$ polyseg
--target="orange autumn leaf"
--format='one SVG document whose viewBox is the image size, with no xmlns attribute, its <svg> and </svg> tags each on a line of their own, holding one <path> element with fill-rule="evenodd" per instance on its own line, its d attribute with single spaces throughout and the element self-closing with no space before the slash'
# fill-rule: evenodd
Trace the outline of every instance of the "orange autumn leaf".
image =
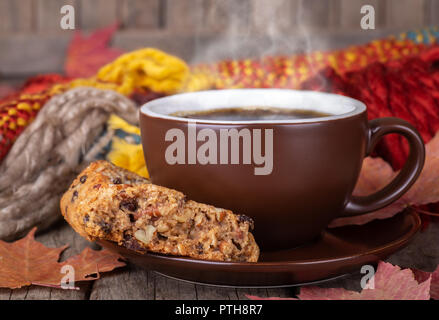
<svg viewBox="0 0 439 320">
<path fill-rule="evenodd" d="M 384 208 L 361 216 L 338 218 L 331 223 L 330 227 L 336 227 L 353 224 L 361 225 L 376 219 L 381 219 L 390 218 L 408 206 L 419 206 L 427 204 L 439 202 L 439 131 L 426 145 L 426 158 L 424 167 L 418 179 L 405 195 L 390 205 Z M 387 162 L 380 158 L 369 158 L 364 160 L 360 176 L 354 191 L 354 195 L 368 195 L 381 189 L 391 181 L 397 174 Z"/>
<path fill-rule="evenodd" d="M 60 272 L 64 265 L 70 265 L 74 271 L 74 280 L 79 281 L 94 280 L 100 277 L 100 273 L 110 271 L 119 267 L 125 266 L 124 262 L 119 261 L 119 256 L 107 250 L 95 251 L 87 247 L 78 255 L 72 257 L 63 262 L 58 262 L 60 254 L 69 246 L 67 245 L 57 248 L 49 248 L 34 240 L 35 228 L 30 231 L 26 237 L 11 243 L 0 241 L 0 287 L 13 289 L 31 285 L 61 287 L 61 280 L 67 274 Z M 89 276 L 97 275 L 93 277 Z"/>
<path fill-rule="evenodd" d="M 94 32 L 86 38 L 80 31 L 75 33 L 71 42 L 68 48 L 65 64 L 65 72 L 66 76 L 75 78 L 95 76 L 100 67 L 112 61 L 124 52 L 120 50 L 107 46 L 118 27 L 117 23 Z"/>
</svg>

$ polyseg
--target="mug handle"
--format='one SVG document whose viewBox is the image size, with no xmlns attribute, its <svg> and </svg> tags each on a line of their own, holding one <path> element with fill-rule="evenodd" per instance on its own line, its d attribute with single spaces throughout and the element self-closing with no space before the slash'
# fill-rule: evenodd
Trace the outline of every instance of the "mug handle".
<svg viewBox="0 0 439 320">
<path fill-rule="evenodd" d="M 402 196 L 412 185 L 418 177 L 423 167 L 425 158 L 425 149 L 423 141 L 421 137 L 415 128 L 407 122 L 401 119 L 388 117 L 376 119 L 369 121 L 369 134 L 366 156 L 370 154 L 378 141 L 383 135 L 394 133 L 400 134 L 406 138 L 409 144 L 410 150 L 408 158 L 404 166 L 400 172 L 387 186 L 373 194 L 366 196 L 351 196 L 346 205 L 343 213 L 340 217 L 346 217 L 359 215 L 380 209 L 390 204 Z"/>
</svg>

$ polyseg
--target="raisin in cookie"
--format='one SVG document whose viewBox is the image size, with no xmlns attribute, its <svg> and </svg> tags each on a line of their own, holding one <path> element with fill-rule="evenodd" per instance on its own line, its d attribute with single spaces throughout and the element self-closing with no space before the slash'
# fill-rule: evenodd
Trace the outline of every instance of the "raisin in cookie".
<svg viewBox="0 0 439 320">
<path fill-rule="evenodd" d="M 142 252 L 149 251 L 159 253 L 186 256 L 200 259 L 222 261 L 238 261 L 257 262 L 259 254 L 259 249 L 250 231 L 253 227 L 252 219 L 243 215 L 236 215 L 230 211 L 188 200 L 181 192 L 152 184 L 148 180 L 105 161 L 98 161 L 89 165 L 73 182 L 60 201 L 62 215 L 78 233 L 92 241 L 98 239 L 113 241 L 127 248 Z"/>
</svg>

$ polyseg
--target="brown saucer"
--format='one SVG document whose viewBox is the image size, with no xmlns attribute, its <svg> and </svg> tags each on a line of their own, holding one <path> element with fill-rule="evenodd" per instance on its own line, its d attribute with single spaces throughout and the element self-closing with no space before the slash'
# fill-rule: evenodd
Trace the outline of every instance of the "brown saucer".
<svg viewBox="0 0 439 320">
<path fill-rule="evenodd" d="M 325 230 L 319 239 L 309 244 L 297 248 L 273 252 L 262 252 L 258 263 L 221 262 L 205 261 L 187 258 L 161 255 L 152 253 L 140 254 L 106 241 L 98 241 L 102 246 L 115 251 L 135 264 L 160 273 L 164 275 L 182 280 L 210 285 L 244 287 L 259 287 L 292 286 L 325 280 L 358 270 L 362 265 L 374 263 L 390 255 L 407 244 L 419 229 L 421 224 L 419 216 L 410 209 L 392 218 L 383 220 L 377 220 L 362 226 L 348 226 Z"/>
</svg>

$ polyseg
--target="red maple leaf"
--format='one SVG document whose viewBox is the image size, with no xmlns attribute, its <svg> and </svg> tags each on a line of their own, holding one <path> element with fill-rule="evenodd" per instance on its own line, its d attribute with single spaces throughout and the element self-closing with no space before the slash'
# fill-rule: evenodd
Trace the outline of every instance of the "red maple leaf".
<svg viewBox="0 0 439 320">
<path fill-rule="evenodd" d="M 108 45 L 113 35 L 116 31 L 118 27 L 118 23 L 109 26 L 95 31 L 86 38 L 80 31 L 75 32 L 72 40 L 68 48 L 65 64 L 65 74 L 69 77 L 89 77 L 95 75 L 99 68 L 113 60 L 123 53 L 123 51 L 119 49 L 109 47 Z"/>
<path fill-rule="evenodd" d="M 374 288 L 363 289 L 361 292 L 352 291 L 341 288 L 322 288 L 314 286 L 306 286 L 301 288 L 298 297 L 301 300 L 430 300 L 430 286 L 432 280 L 430 276 L 421 275 L 423 282 L 419 283 L 411 269 L 402 269 L 389 263 L 380 261 L 376 272 L 374 276 Z M 294 298 L 277 298 L 275 297 L 263 298 L 247 295 L 248 298 L 254 300 L 274 300 L 278 299 L 287 300 L 298 300 Z"/>
</svg>

